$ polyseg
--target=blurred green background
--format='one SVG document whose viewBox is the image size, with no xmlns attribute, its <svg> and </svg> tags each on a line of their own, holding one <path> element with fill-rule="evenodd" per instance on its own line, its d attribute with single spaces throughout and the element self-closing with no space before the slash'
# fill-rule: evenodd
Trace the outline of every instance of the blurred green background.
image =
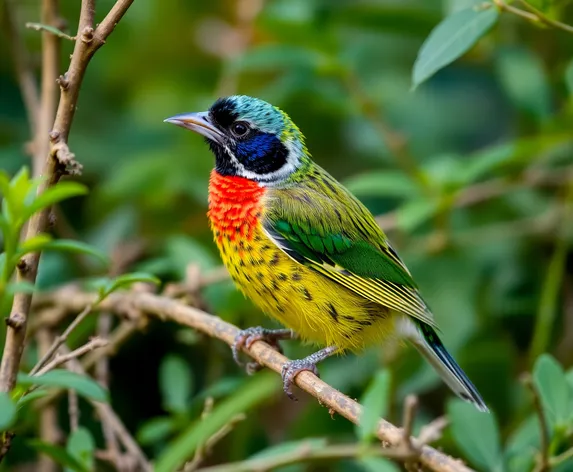
<svg viewBox="0 0 573 472">
<path fill-rule="evenodd" d="M 516 471 L 531 470 L 537 436 L 531 418 L 531 399 L 518 378 L 541 352 L 551 352 L 566 370 L 573 365 L 573 258 L 570 250 L 573 90 L 573 36 L 563 31 L 537 27 L 515 16 L 503 13 L 494 29 L 459 60 L 413 91 L 411 76 L 417 52 L 430 31 L 448 14 L 476 3 L 469 0 L 311 0 L 165 1 L 137 0 L 87 70 L 69 143 L 85 170 L 80 179 L 90 187 L 90 195 L 65 202 L 55 233 L 87 241 L 110 253 L 121 242 L 142 240 L 146 256 L 132 267 L 174 282 L 183 279 L 189 262 L 207 272 L 221 265 L 206 222 L 207 186 L 213 159 L 202 139 L 161 122 L 165 118 L 181 112 L 206 110 L 217 97 L 237 93 L 258 96 L 284 109 L 302 129 L 315 160 L 345 184 L 374 212 L 408 265 L 442 328 L 444 342 L 482 393 L 498 421 L 509 464 Z M 304 395 L 295 404 L 282 396 L 279 377 L 263 373 L 249 379 L 233 362 L 228 346 L 175 325 L 152 320 L 144 330 L 131 337 L 111 360 L 111 403 L 151 457 L 156 457 L 199 415 L 206 397 L 231 399 L 247 388 L 258 388 L 259 396 L 247 415 L 215 449 L 206 464 L 243 459 L 269 446 L 310 437 L 327 437 L 333 441 L 351 441 L 355 428 Z M 352 397 L 359 398 L 383 366 L 390 371 L 391 389 L 387 419 L 400 424 L 402 399 L 410 392 L 420 395 L 419 424 L 442 414 L 452 395 L 414 350 L 387 344 L 359 355 L 327 360 L 320 368 L 323 379 Z M 29 161 L 24 145 L 30 136 L 6 36 L 0 37 L 0 166 L 12 174 Z M 204 308 L 239 326 L 273 325 L 225 281 L 204 289 Z M 69 256 L 47 253 L 41 262 L 40 285 L 46 289 L 99 271 Z M 569 2 L 533 2 L 564 22 L 573 19 Z M 288 471 L 362 470 L 354 463 L 291 466 Z M 40 21 L 37 1 L 19 1 L 20 20 Z M 60 8 L 74 34 L 80 3 L 65 1 Z M 25 38 L 37 66 L 40 58 L 40 34 L 26 29 Z M 286 355 L 297 358 L 309 353 L 312 347 L 286 342 Z M 448 429 L 440 445 L 451 454 L 463 455 Z M 23 440 L 16 443 L 9 464 L 23 461 L 27 450 Z M 63 40 L 62 73 L 66 68 L 73 44 Z M 100 0 L 97 11 L 99 20 L 114 2 Z M 82 416 L 98 439 L 102 435 L 90 415 Z"/>
</svg>

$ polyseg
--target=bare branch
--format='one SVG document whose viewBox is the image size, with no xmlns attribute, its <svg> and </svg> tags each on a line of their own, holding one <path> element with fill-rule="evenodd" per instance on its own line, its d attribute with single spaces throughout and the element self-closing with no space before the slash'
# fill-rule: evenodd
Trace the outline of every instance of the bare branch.
<svg viewBox="0 0 573 472">
<path fill-rule="evenodd" d="M 348 459 L 363 457 L 382 457 L 397 460 L 404 460 L 403 452 L 376 446 L 365 447 L 363 444 L 335 444 L 319 448 L 313 448 L 311 443 L 302 444 L 297 450 L 271 456 L 258 458 L 237 462 L 202 468 L 196 472 L 242 472 L 267 471 L 303 462 Z M 459 470 L 457 469 L 435 469 L 438 470 Z"/>
<path fill-rule="evenodd" d="M 86 353 L 107 345 L 109 341 L 97 337 L 92 339 L 87 343 L 80 347 L 66 354 L 58 354 L 47 364 L 33 373 L 31 371 L 31 375 L 42 375 L 70 361 L 82 356 Z M 55 343 L 50 347 L 53 348 Z M 56 349 L 60 347 L 59 345 Z"/>
<path fill-rule="evenodd" d="M 137 465 L 136 470 L 143 472 L 152 472 L 152 467 L 145 455 L 120 419 L 112 408 L 108 403 L 97 402 L 92 400 L 90 402 L 96 411 L 101 421 L 109 425 L 115 435 L 126 450 L 135 461 Z M 71 364 L 71 368 L 80 374 L 87 375 L 77 358 L 74 357 L 69 360 Z M 65 347 L 62 347 L 63 352 L 67 350 Z M 71 354 L 68 350 L 65 355 Z"/>
<path fill-rule="evenodd" d="M 105 41 L 134 0 L 118 0 L 103 21 L 96 29 L 98 41 L 94 41 L 94 24 L 95 0 L 83 0 L 80 13 L 78 32 L 68 71 L 59 79 L 60 97 L 53 129 L 49 132 L 50 140 L 50 152 L 44 155 L 45 163 L 42 173 L 45 177 L 38 190 L 39 194 L 54 185 L 68 169 L 77 170 L 78 166 L 67 146 L 68 137 L 75 112 L 81 84 L 88 64 L 92 56 Z M 26 337 L 27 322 L 33 294 L 19 293 L 15 295 L 8 323 L 8 328 L 0 370 L 0 391 L 9 392 L 14 388 Z M 46 208 L 30 219 L 26 233 L 26 240 L 45 231 L 48 225 L 50 209 Z M 40 255 L 39 253 L 33 253 L 26 256 L 26 271 L 18 271 L 17 282 L 35 283 Z M 42 33 L 51 41 L 59 39 L 49 33 Z M 44 0 L 49 2 L 54 0 Z"/>
<path fill-rule="evenodd" d="M 134 308 L 144 314 L 154 315 L 163 320 L 169 320 L 195 329 L 232 345 L 239 331 L 237 327 L 226 322 L 217 317 L 168 298 L 148 293 L 119 292 L 112 294 L 100 303 L 100 308 L 116 314 L 123 314 L 129 307 Z M 361 416 L 362 408 L 357 402 L 346 396 L 312 374 L 305 371 L 296 376 L 295 382 L 299 387 L 318 399 L 321 404 L 356 424 Z M 419 461 L 431 470 L 438 472 L 467 472 L 471 470 L 459 461 L 423 444 L 415 439 L 411 439 L 413 445 L 420 450 Z M 94 302 L 97 295 L 83 292 L 74 287 L 66 287 L 51 294 L 51 303 L 72 312 L 80 310 Z M 256 341 L 250 348 L 245 350 L 256 362 L 280 374 L 283 365 L 288 359 L 262 341 Z M 385 420 L 380 420 L 377 431 L 378 438 L 391 446 L 395 447 L 403 443 L 403 431 Z M 41 301 L 44 306 L 50 302 L 45 295 Z"/>
<path fill-rule="evenodd" d="M 419 443 L 424 444 L 430 444 L 438 440 L 442 437 L 443 431 L 448 425 L 448 421 L 446 417 L 442 416 L 437 418 L 431 422 L 423 426 L 420 431 L 418 438 Z"/>
<path fill-rule="evenodd" d="M 413 449 L 414 447 L 411 441 L 411 438 L 413 434 L 413 429 L 415 416 L 418 404 L 417 398 L 412 395 L 408 395 L 404 402 L 403 429 L 403 439 L 404 443 L 409 449 Z"/>
<path fill-rule="evenodd" d="M 62 434 L 58 422 L 57 409 L 55 405 L 51 404 L 39 410 L 40 434 L 41 441 L 54 444 L 58 443 L 62 438 Z M 45 353 L 53 341 L 53 333 L 47 328 L 38 330 L 36 337 L 39 354 Z M 58 466 L 51 458 L 45 455 L 40 455 L 37 466 L 38 472 L 58 472 Z"/>
<path fill-rule="evenodd" d="M 29 375 L 33 375 L 44 371 L 43 367 L 54 355 L 62 344 L 64 344 L 70 334 L 87 316 L 93 310 L 93 304 L 90 304 L 83 309 L 66 329 L 63 334 L 56 337 L 53 343 L 47 351 L 32 369 Z"/>
</svg>

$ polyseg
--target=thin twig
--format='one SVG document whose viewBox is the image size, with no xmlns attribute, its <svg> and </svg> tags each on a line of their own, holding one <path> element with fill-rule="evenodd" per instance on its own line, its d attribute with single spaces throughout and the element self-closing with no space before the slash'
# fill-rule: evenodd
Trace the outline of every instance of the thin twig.
<svg viewBox="0 0 573 472">
<path fill-rule="evenodd" d="M 523 18 L 533 23 L 541 23 L 537 16 L 527 12 L 508 4 L 503 0 L 493 0 L 494 4 L 502 11 L 506 11 L 515 15 Z"/>
<path fill-rule="evenodd" d="M 66 354 L 56 354 L 54 358 L 48 363 L 47 363 L 41 368 L 34 372 L 30 372 L 30 375 L 42 375 L 58 367 L 91 351 L 107 345 L 108 341 L 102 338 L 96 337 L 80 347 Z M 55 343 L 50 347 L 53 348 Z M 60 347 L 59 345 L 56 349 Z"/>
<path fill-rule="evenodd" d="M 232 345 L 239 331 L 237 327 L 228 323 L 217 317 L 168 298 L 148 293 L 118 292 L 112 294 L 100 303 L 100 308 L 119 315 L 123 314 L 125 309 L 130 306 L 145 314 L 154 315 L 163 320 L 167 320 L 188 326 Z M 313 374 L 305 371 L 299 374 L 295 379 L 295 384 L 319 400 L 322 405 L 338 413 L 352 422 L 357 423 L 362 413 L 361 405 L 324 382 Z M 459 461 L 413 439 L 413 445 L 420 448 L 420 462 L 431 470 L 438 472 L 467 472 L 471 470 Z M 69 311 L 77 311 L 94 302 L 97 295 L 83 292 L 76 287 L 70 286 L 51 293 L 51 303 Z M 262 341 L 257 341 L 244 351 L 257 362 L 278 373 L 288 359 Z M 384 420 L 380 420 L 377 431 L 378 438 L 396 448 L 403 440 L 403 434 L 401 429 Z M 48 303 L 49 299 L 45 295 L 41 301 L 45 307 Z"/>
<path fill-rule="evenodd" d="M 62 439 L 62 433 L 58 424 L 58 419 L 56 405 L 50 404 L 41 409 L 39 413 L 40 425 L 40 436 L 41 440 L 47 443 L 56 444 Z M 38 351 L 41 354 L 45 353 L 52 343 L 54 337 L 49 328 L 39 329 L 36 336 Z M 57 472 L 58 466 L 49 456 L 41 454 L 39 457 L 37 465 L 38 472 Z"/>
<path fill-rule="evenodd" d="M 549 437 L 546 418 L 540 395 L 536 387 L 530 374 L 525 374 L 521 377 L 524 384 L 531 392 L 533 401 L 533 405 L 538 418 L 541 435 L 541 446 L 538 463 L 534 472 L 546 472 L 550 470 Z"/>
<path fill-rule="evenodd" d="M 102 422 L 106 422 L 112 429 L 114 433 L 129 454 L 136 462 L 138 471 L 145 472 L 152 472 L 151 464 L 133 437 L 122 422 L 113 409 L 108 403 L 103 403 L 94 401 L 90 401 Z M 77 358 L 72 358 L 70 361 L 74 370 L 83 375 L 88 375 Z M 62 347 L 62 351 L 66 351 L 66 347 Z"/>
<path fill-rule="evenodd" d="M 206 440 L 204 444 L 200 444 L 196 450 L 193 459 L 185 464 L 182 472 L 191 472 L 196 471 L 199 466 L 210 452 L 214 446 L 232 431 L 236 425 L 238 423 L 246 419 L 246 415 L 241 413 L 233 417 L 215 433 Z M 205 403 L 205 407 L 200 419 L 204 420 L 208 416 L 213 406 L 213 398 L 209 396 Z"/>
<path fill-rule="evenodd" d="M 90 304 L 83 309 L 70 324 L 62 334 L 56 337 L 53 343 L 47 351 L 31 370 L 29 375 L 34 375 L 42 370 L 44 366 L 54 355 L 60 346 L 65 343 L 65 342 L 71 333 L 88 315 L 93 309 L 93 304 Z"/>
<path fill-rule="evenodd" d="M 344 459 L 350 459 L 364 457 L 382 457 L 397 460 L 403 460 L 404 455 L 403 451 L 399 451 L 378 446 L 373 446 L 365 447 L 361 444 L 336 444 L 325 446 L 318 448 L 312 448 L 313 444 L 309 442 L 308 444 L 303 443 L 300 447 L 293 451 L 274 455 L 237 462 L 202 468 L 196 472 L 260 472 L 273 470 L 290 465 L 304 462 L 319 461 L 334 461 Z M 449 470 L 447 469 L 436 469 L 439 470 Z"/>
<path fill-rule="evenodd" d="M 494 3 L 501 9 L 526 19 L 537 24 L 541 24 L 563 30 L 569 33 L 573 33 L 573 26 L 564 23 L 547 17 L 544 13 L 526 1 L 522 0 L 520 2 L 528 12 L 522 10 L 507 4 L 502 0 L 494 0 Z"/>
<path fill-rule="evenodd" d="M 78 396 L 75 390 L 68 390 L 68 412 L 70 427 L 70 431 L 73 432 L 77 430 L 79 426 L 79 418 L 80 414 L 79 409 Z"/>
<path fill-rule="evenodd" d="M 403 443 L 407 450 L 413 452 L 417 452 L 417 451 L 412 442 L 411 439 L 413 435 L 413 431 L 414 421 L 418 404 L 417 398 L 412 395 L 408 395 L 404 402 L 403 425 Z"/>
<path fill-rule="evenodd" d="M 88 372 L 92 366 L 95 366 L 95 376 L 98 382 L 105 388 L 109 389 L 109 356 L 115 353 L 119 346 L 139 328 L 138 324 L 131 321 L 123 321 L 112 334 L 113 314 L 103 311 L 98 316 L 97 335 L 110 341 L 106 348 L 95 351 L 82 360 L 82 366 Z M 112 260 L 108 276 L 112 278 L 118 276 L 128 270 L 129 267 L 143 255 L 145 247 L 141 241 L 130 241 L 125 243 L 121 243 L 112 251 Z M 122 454 L 118 439 L 112 426 L 102 417 L 101 426 L 106 448 L 103 452 L 109 462 L 113 464 L 118 471 L 131 470 L 135 459 L 130 456 Z"/>
<path fill-rule="evenodd" d="M 418 436 L 418 441 L 422 444 L 430 444 L 438 440 L 442 437 L 443 431 L 449 424 L 448 419 L 444 416 L 437 418 L 431 422 L 427 424 L 422 427 Z"/>
<path fill-rule="evenodd" d="M 452 205 L 455 208 L 463 208 L 496 198 L 523 187 L 560 186 L 568 184 L 571 180 L 573 176 L 573 167 L 569 166 L 555 169 L 527 169 L 516 179 L 509 181 L 503 178 L 497 178 L 475 184 L 460 190 L 454 198 Z M 398 225 L 398 209 L 378 216 L 375 219 L 382 229 L 387 230 L 395 229 Z"/>
<path fill-rule="evenodd" d="M 37 128 L 38 115 L 40 99 L 29 54 L 24 43 L 19 26 L 20 24 L 17 7 L 21 2 L 13 0 L 4 0 L 3 4 L 4 10 L 5 31 L 10 41 L 13 59 L 21 93 L 28 119 L 31 138 L 35 136 Z"/>
<path fill-rule="evenodd" d="M 411 154 L 408 148 L 408 142 L 404 135 L 394 129 L 389 125 L 380 111 L 380 106 L 365 93 L 359 79 L 352 71 L 348 71 L 342 77 L 343 82 L 354 102 L 358 104 L 360 109 L 360 113 L 373 125 L 376 130 L 382 137 L 385 145 L 399 167 L 408 175 L 418 182 L 423 189 L 427 189 L 427 183 L 419 169 L 416 160 Z"/>
<path fill-rule="evenodd" d="M 558 465 L 563 463 L 568 460 L 573 458 L 573 447 L 569 449 L 558 455 L 551 458 L 550 460 L 550 464 L 552 467 L 556 467 Z"/>
<path fill-rule="evenodd" d="M 414 472 L 420 470 L 418 461 L 419 453 L 419 448 L 413 444 L 412 440 L 414 423 L 416 413 L 418 404 L 417 398 L 413 395 L 408 395 L 404 402 L 404 407 L 402 427 L 402 443 L 398 448 L 403 450 L 405 458 L 404 463 L 405 469 L 409 472 Z M 407 459 L 409 457 L 412 459 Z"/>
</svg>

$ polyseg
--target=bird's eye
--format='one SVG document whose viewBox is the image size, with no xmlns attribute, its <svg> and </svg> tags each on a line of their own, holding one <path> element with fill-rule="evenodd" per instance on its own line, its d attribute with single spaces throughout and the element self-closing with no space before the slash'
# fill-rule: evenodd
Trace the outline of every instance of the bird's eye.
<svg viewBox="0 0 573 472">
<path fill-rule="evenodd" d="M 234 123 L 233 124 L 231 128 L 231 129 L 234 135 L 238 137 L 242 137 L 242 136 L 246 135 L 249 130 L 248 124 L 242 121 L 238 121 Z"/>
</svg>

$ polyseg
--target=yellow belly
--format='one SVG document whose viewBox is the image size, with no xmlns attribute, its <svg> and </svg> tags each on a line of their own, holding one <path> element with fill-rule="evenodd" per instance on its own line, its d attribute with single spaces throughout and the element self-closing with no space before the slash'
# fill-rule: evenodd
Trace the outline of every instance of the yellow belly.
<svg viewBox="0 0 573 472">
<path fill-rule="evenodd" d="M 216 240 L 224 262 L 239 289 L 268 315 L 272 316 L 285 326 L 293 330 L 304 340 L 323 346 L 335 345 L 341 349 L 358 350 L 380 341 L 392 331 L 393 324 L 387 310 L 380 305 L 370 302 L 314 271 L 292 260 L 271 241 L 259 227 L 255 229 L 250 240 L 239 238 L 233 241 L 228 238 L 220 238 Z"/>
</svg>

